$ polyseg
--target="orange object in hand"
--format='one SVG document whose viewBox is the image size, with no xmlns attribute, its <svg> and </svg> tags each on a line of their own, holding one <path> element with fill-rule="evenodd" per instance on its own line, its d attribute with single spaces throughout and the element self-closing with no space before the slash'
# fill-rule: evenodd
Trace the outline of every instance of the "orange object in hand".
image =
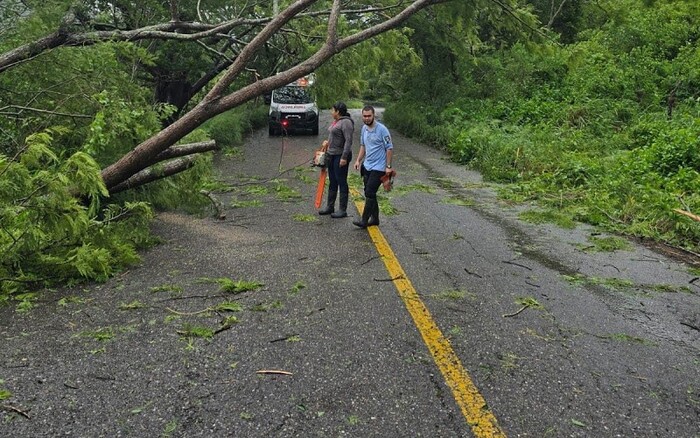
<svg viewBox="0 0 700 438">
<path fill-rule="evenodd" d="M 315 208 L 320 208 L 322 201 L 324 191 L 325 187 L 325 182 L 327 173 L 327 169 L 325 167 L 321 168 L 321 169 L 315 195 Z"/>
<path fill-rule="evenodd" d="M 391 191 L 393 187 L 393 182 L 394 178 L 397 174 L 396 170 L 390 169 L 389 171 L 385 172 L 385 175 L 380 178 L 382 184 L 385 191 Z"/>
</svg>

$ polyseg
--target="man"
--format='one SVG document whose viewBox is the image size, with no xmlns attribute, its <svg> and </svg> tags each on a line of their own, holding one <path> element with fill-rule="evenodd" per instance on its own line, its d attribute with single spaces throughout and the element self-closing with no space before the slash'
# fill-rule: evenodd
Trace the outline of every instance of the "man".
<svg viewBox="0 0 700 438">
<path fill-rule="evenodd" d="M 363 108 L 362 113 L 363 125 L 360 136 L 360 146 L 359 153 L 354 165 L 355 170 L 361 170 L 364 183 L 365 205 L 361 219 L 354 220 L 353 224 L 361 228 L 375 225 L 379 225 L 379 208 L 377 198 L 377 191 L 382 182 L 381 178 L 392 170 L 392 164 L 393 146 L 391 136 L 387 128 L 381 123 L 375 120 L 375 109 L 368 105 Z"/>
</svg>

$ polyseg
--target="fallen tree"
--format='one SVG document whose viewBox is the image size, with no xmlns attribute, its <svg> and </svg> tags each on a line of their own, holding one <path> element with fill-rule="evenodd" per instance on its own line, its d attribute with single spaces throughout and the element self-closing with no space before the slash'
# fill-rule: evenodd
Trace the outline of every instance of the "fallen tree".
<svg viewBox="0 0 700 438">
<path fill-rule="evenodd" d="M 207 3 L 207 10 L 202 10 L 202 3 L 194 0 L 170 0 L 166 6 L 161 2 L 95 2 L 73 1 L 61 17 L 55 31 L 29 42 L 22 43 L 0 55 L 0 74 L 35 60 L 57 48 L 94 46 L 119 42 L 150 43 L 138 48 L 148 54 L 153 42 L 171 42 L 184 50 L 194 44 L 201 50 L 195 55 L 209 54 L 209 66 L 197 65 L 203 70 L 186 79 L 182 79 L 183 70 L 167 71 L 170 58 L 156 65 L 137 59 L 133 67 L 134 74 L 151 74 L 156 101 L 173 105 L 175 111 L 166 118 L 164 128 L 114 161 L 102 162 L 102 177 L 108 192 L 115 193 L 133 185 L 139 178 L 125 184 L 133 176 L 169 157 L 164 152 L 208 120 L 312 72 L 346 49 L 400 27 L 416 14 L 436 5 L 451 3 L 451 9 L 435 12 L 433 20 L 462 17 L 462 29 L 476 28 L 475 22 L 484 19 L 496 26 L 499 21 L 523 24 L 520 15 L 528 16 L 515 0 L 502 1 L 488 0 L 378 0 L 369 4 L 362 0 L 312 0 L 280 1 L 282 9 L 278 12 L 267 2 L 248 2 L 240 4 L 214 0 Z M 17 24 L 34 12 L 25 2 L 11 2 L 12 14 L 0 12 L 0 24 Z M 23 105 L 21 112 L 41 112 L 46 110 Z M 178 51 L 171 48 L 167 55 L 178 58 Z M 181 166 L 170 166 L 185 169 L 184 161 L 180 160 Z M 289 42 L 290 34 L 295 38 L 294 44 Z M 57 113 L 68 117 L 73 113 Z"/>
<path fill-rule="evenodd" d="M 89 6 L 79 2 L 70 7 L 62 18 L 57 30 L 32 42 L 21 45 L 0 55 L 0 73 L 34 60 L 42 54 L 60 47 L 82 47 L 117 41 L 169 40 L 185 43 L 196 43 L 215 54 L 216 62 L 200 79 L 176 92 L 176 114 L 164 129 L 137 145 L 130 151 L 102 169 L 101 175 L 107 190 L 112 194 L 190 168 L 191 160 L 181 159 L 168 163 L 166 173 L 162 167 L 147 170 L 152 166 L 174 157 L 171 147 L 209 119 L 312 72 L 344 50 L 400 26 L 417 13 L 429 7 L 456 0 L 421 0 L 375 3 L 372 7 L 361 1 L 296 0 L 290 3 L 278 13 L 261 14 L 261 5 L 248 5 L 239 10 L 236 17 L 214 22 L 201 12 L 197 1 L 197 14 L 201 21 L 182 21 L 178 10 L 194 4 L 172 0 L 170 4 L 171 21 L 130 28 L 109 28 L 109 23 L 99 22 L 91 15 Z M 272 39 L 286 33 L 300 32 L 302 19 L 309 32 L 302 37 L 308 42 L 305 56 L 300 56 L 290 49 L 278 48 L 284 54 L 287 67 L 272 75 L 256 71 L 255 65 L 263 49 L 269 51 Z M 241 77 L 252 72 L 255 79 L 241 87 Z M 197 103 L 190 101 L 200 90 L 210 89 Z M 194 149 L 179 156 L 202 152 Z"/>
<path fill-rule="evenodd" d="M 144 184 L 179 173 L 192 167 L 195 163 L 196 155 L 200 153 L 217 149 L 216 143 L 213 141 L 204 142 L 170 147 L 161 153 L 156 158 L 158 164 L 140 171 L 121 183 L 113 187 L 110 191 L 112 194 L 144 185 Z"/>
<path fill-rule="evenodd" d="M 232 109 L 239 109 L 255 98 L 315 71 L 347 49 L 396 29 L 420 12 L 461 18 L 468 23 L 474 15 L 505 10 L 517 1 L 498 2 L 490 0 L 377 0 L 368 5 L 366 0 L 280 0 L 282 11 L 272 12 L 270 2 L 207 1 L 208 11 L 200 11 L 198 0 L 170 0 L 169 19 L 163 16 L 163 1 L 153 0 L 115 2 L 63 0 L 43 4 L 11 0 L 0 2 L 0 116 L 0 179 L 0 215 L 3 221 L 0 231 L 0 303 L 13 297 L 29 308 L 33 298 L 23 292 L 80 278 L 103 280 L 138 260 L 137 249 L 149 244 L 148 224 L 158 199 L 172 200 L 166 183 L 143 193 L 113 195 L 189 170 L 203 153 L 215 149 L 216 143 L 204 140 L 211 132 L 197 129 L 209 120 Z M 204 193 L 216 205 L 215 199 L 193 183 L 184 190 L 174 190 L 178 200 L 192 200 L 190 190 L 200 199 Z M 386 35 L 388 40 L 409 46 L 408 31 Z M 191 63 L 195 71 L 180 88 L 176 85 Z M 205 166 L 195 166 L 195 171 L 181 177 L 183 182 L 200 170 L 205 175 Z M 177 73 L 160 82 L 152 74 Z M 184 61 L 175 69 L 168 70 L 171 62 Z M 159 93 L 176 97 L 161 100 Z M 365 52 L 376 51 L 378 43 Z M 214 119 L 208 129 L 223 118 Z"/>
<path fill-rule="evenodd" d="M 399 26 L 416 13 L 429 6 L 447 2 L 452 0 L 417 0 L 409 4 L 397 6 L 397 13 L 378 23 L 344 37 L 339 36 L 338 23 L 341 13 L 341 1 L 334 0 L 328 16 L 325 42 L 315 53 L 296 63 L 293 67 L 274 75 L 257 81 L 236 91 L 228 93 L 228 88 L 239 75 L 244 72 L 247 64 L 269 39 L 287 23 L 318 0 L 298 0 L 281 12 L 264 26 L 241 51 L 231 65 L 206 95 L 195 107 L 169 126 L 140 144 L 136 148 L 102 171 L 102 177 L 107 188 L 111 191 L 140 171 L 156 163 L 159 155 L 205 121 L 223 112 L 236 107 L 256 97 L 304 76 L 314 71 L 336 54 L 354 45 Z"/>
</svg>

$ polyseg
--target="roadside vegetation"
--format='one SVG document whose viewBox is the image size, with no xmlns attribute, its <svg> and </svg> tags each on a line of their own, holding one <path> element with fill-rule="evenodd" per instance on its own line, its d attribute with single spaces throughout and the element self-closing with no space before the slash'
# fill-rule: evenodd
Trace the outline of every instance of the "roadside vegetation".
<svg viewBox="0 0 700 438">
<path fill-rule="evenodd" d="M 520 33 L 501 33 L 484 38 L 489 28 L 474 30 L 481 38 L 456 42 L 448 36 L 455 25 L 464 24 L 458 17 L 452 19 L 453 26 L 442 27 L 417 17 L 412 24 L 416 31 L 412 40 L 423 63 L 411 66 L 410 73 L 392 78 L 399 87 L 384 90 L 389 101 L 384 120 L 390 127 L 448 151 L 453 159 L 481 172 L 487 181 L 502 183 L 500 195 L 512 201 L 537 201 L 544 210 L 526 215 L 529 220 L 549 219 L 569 227 L 574 221 L 585 222 L 620 234 L 648 238 L 700 254 L 700 223 L 677 210 L 700 214 L 700 15 L 700 4 L 693 0 L 649 1 L 633 0 L 593 2 L 577 1 L 566 3 L 560 15 L 551 20 L 549 2 L 533 2 L 542 21 L 551 25 L 525 42 Z"/>
</svg>

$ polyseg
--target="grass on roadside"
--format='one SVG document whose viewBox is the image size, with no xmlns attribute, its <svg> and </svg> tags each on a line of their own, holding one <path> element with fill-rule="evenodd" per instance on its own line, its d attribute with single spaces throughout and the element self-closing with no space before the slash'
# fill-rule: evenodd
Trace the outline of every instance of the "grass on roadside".
<svg viewBox="0 0 700 438">
<path fill-rule="evenodd" d="M 553 223 L 564 229 L 572 229 L 576 228 L 576 223 L 568 214 L 558 211 L 548 209 L 546 210 L 528 210 L 522 213 L 518 216 L 524 221 L 535 224 Z"/>
<path fill-rule="evenodd" d="M 632 247 L 626 239 L 614 236 L 604 237 L 589 236 L 588 239 L 591 245 L 577 245 L 582 251 L 597 252 L 612 252 L 620 250 L 628 250 Z"/>
<path fill-rule="evenodd" d="M 240 280 L 234 280 L 226 277 L 214 278 L 201 277 L 198 282 L 209 283 L 215 283 L 219 285 L 221 292 L 236 294 L 258 290 L 264 285 L 256 281 Z"/>
</svg>

